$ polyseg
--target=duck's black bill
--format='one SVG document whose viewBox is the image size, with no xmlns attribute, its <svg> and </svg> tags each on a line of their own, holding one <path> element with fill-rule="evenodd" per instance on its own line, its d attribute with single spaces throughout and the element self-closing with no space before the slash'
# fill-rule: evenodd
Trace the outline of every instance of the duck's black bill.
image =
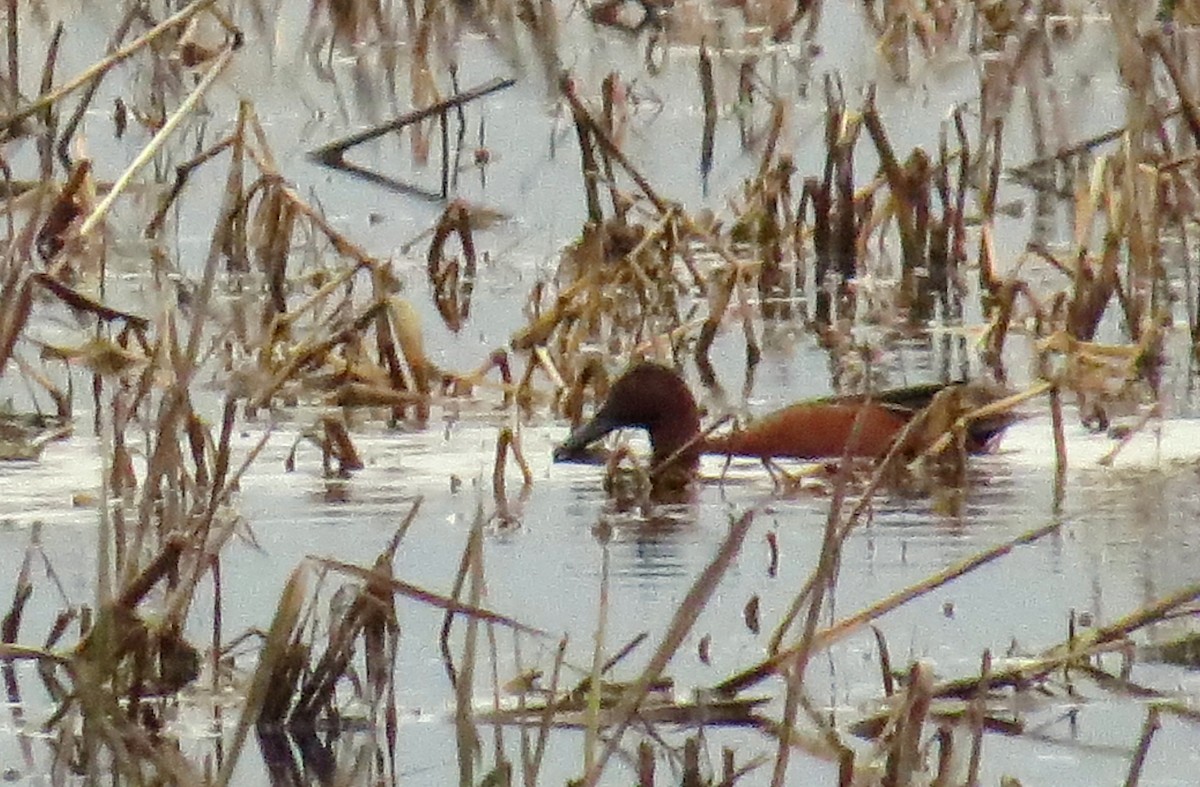
<svg viewBox="0 0 1200 787">
<path fill-rule="evenodd" d="M 598 415 L 573 431 L 561 444 L 554 449 L 553 458 L 554 462 L 566 462 L 592 464 L 602 463 L 606 460 L 607 452 L 591 446 L 616 428 L 609 420 Z"/>
<path fill-rule="evenodd" d="M 610 451 L 598 446 L 590 446 L 580 449 L 567 449 L 560 445 L 553 450 L 553 461 L 557 463 L 568 463 L 592 465 L 602 465 L 607 463 Z"/>
</svg>

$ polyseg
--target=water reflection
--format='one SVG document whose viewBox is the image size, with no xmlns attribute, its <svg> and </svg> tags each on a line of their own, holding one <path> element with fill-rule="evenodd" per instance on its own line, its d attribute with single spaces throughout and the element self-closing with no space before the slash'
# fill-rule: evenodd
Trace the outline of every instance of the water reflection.
<svg viewBox="0 0 1200 787">
<path fill-rule="evenodd" d="M 689 563 L 681 553 L 685 545 L 695 543 L 698 513 L 694 489 L 688 493 L 692 499 L 687 503 L 664 504 L 651 504 L 637 512 L 613 510 L 602 515 L 602 522 L 613 531 L 613 542 L 624 548 L 617 558 L 617 576 L 660 579 L 681 576 L 690 570 Z"/>
</svg>

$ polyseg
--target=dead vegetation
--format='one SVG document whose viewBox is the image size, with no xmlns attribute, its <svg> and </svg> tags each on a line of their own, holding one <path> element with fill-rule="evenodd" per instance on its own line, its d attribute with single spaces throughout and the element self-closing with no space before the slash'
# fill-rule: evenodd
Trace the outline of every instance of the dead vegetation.
<svg viewBox="0 0 1200 787">
<path fill-rule="evenodd" d="M 1026 729 L 1008 699 L 1104 692 L 1148 698 L 1149 713 L 1126 783 L 1134 783 L 1163 712 L 1195 723 L 1195 711 L 1129 679 L 1135 631 L 1188 610 L 1200 591 L 1192 585 L 1104 626 L 1070 629 L 1063 643 L 1035 655 L 1002 660 L 983 653 L 978 675 L 942 681 L 921 661 L 896 671 L 880 634 L 881 701 L 854 724 L 834 723 L 805 690 L 805 665 L 901 605 L 1059 529 L 1055 521 L 842 619 L 823 624 L 839 581 L 841 549 L 898 471 L 943 490 L 963 484 L 959 439 L 967 422 L 1043 399 L 1053 419 L 1057 502 L 1067 485 L 1064 418 L 1127 436 L 1167 418 L 1163 392 L 1169 340 L 1185 324 L 1192 361 L 1200 334 L 1200 273 L 1193 270 L 1196 147 L 1200 142 L 1192 3 L 1160 4 L 1180 33 L 1158 29 L 1117 3 L 941 2 L 863 4 L 862 16 L 890 77 L 904 84 L 918 64 L 961 49 L 985 54 L 978 106 L 953 112 L 932 149 L 898 149 L 873 91 L 859 97 L 833 76 L 822 82 L 823 169 L 801 172 L 792 146 L 793 98 L 775 94 L 749 44 L 798 42 L 797 66 L 811 59 L 823 4 L 587 3 L 584 35 L 620 35 L 640 42 L 651 75 L 669 46 L 695 51 L 704 124 L 698 159 L 705 186 L 733 105 L 740 149 L 756 163 L 721 211 L 693 211 L 659 188 L 626 149 L 633 76 L 615 73 L 598 85 L 562 69 L 562 9 L 547 3 L 313 3 L 302 50 L 317 79 L 336 82 L 346 52 L 370 114 L 394 117 L 313 150 L 310 157 L 364 183 L 444 203 L 420 265 L 442 326 L 423 326 L 399 266 L 350 237 L 282 169 L 252 102 L 227 107 L 209 95 L 246 46 L 272 35 L 266 6 L 198 0 L 169 16 L 137 3 L 115 25 L 106 56 L 77 76 L 56 69 L 64 31 L 44 8 L 7 7 L 7 63 L 0 90 L 6 144 L 28 140 L 38 153 L 4 159 L 6 251 L 0 267 L 0 374 L 29 390 L 27 411 L 0 412 L 0 458 L 35 460 L 46 443 L 85 429 L 99 436 L 103 461 L 95 597 L 86 607 L 67 600 L 45 635 L 23 620 L 42 533 L 34 530 L 3 630 L 4 679 L 15 708 L 23 699 L 13 662 L 31 660 L 57 711 L 40 723 L 53 743 L 56 783 L 76 774 L 128 783 L 228 784 L 252 730 L 281 784 L 307 768 L 329 782 L 398 782 L 406 766 L 398 721 L 396 653 L 404 630 L 404 603 L 443 611 L 439 648 L 450 687 L 461 784 L 537 783 L 555 728 L 584 729 L 579 783 L 598 784 L 622 756 L 642 783 L 733 784 L 755 772 L 783 785 L 797 752 L 837 763 L 839 785 L 976 783 L 986 733 L 1019 736 Z M 323 474 L 342 478 L 364 467 L 353 428 L 365 420 L 422 426 L 450 402 L 477 402 L 522 418 L 579 419 L 626 360 L 650 356 L 694 367 L 715 402 L 726 399 L 712 356 L 715 341 L 738 337 L 750 392 L 767 338 L 784 329 L 819 337 L 836 391 L 874 391 L 889 375 L 875 360 L 905 339 L 925 341 L 947 381 L 982 368 L 1000 384 L 1019 379 L 1023 388 L 996 406 L 946 400 L 913 424 L 925 448 L 903 469 L 892 457 L 857 480 L 847 464 L 828 477 L 829 511 L 821 555 L 770 635 L 766 658 L 686 698 L 666 673 L 750 532 L 754 510 L 737 518 L 630 681 L 611 676 L 647 639 L 609 650 L 602 597 L 599 629 L 551 646 L 552 663 L 523 667 L 521 642 L 546 643 L 547 634 L 484 606 L 486 528 L 521 523 L 506 486 L 511 455 L 527 498 L 535 484 L 516 427 L 498 432 L 491 509 L 478 511 L 448 594 L 409 584 L 391 569 L 416 505 L 369 569 L 315 555 L 294 571 L 267 630 L 232 635 L 222 627 L 221 555 L 230 542 L 255 536 L 238 511 L 238 490 L 272 433 L 258 424 L 270 412 L 301 412 L 288 470 L 308 442 L 319 448 Z M 452 369 L 434 362 L 426 345 L 432 331 L 468 329 L 487 250 L 478 234 L 500 211 L 453 198 L 463 166 L 495 166 L 486 144 L 469 145 L 467 110 L 513 82 L 507 76 L 460 90 L 455 49 L 467 29 L 510 63 L 530 49 L 579 151 L 582 226 L 553 271 L 523 294 L 525 324 L 485 356 Z M 1107 24 L 1116 40 L 1129 111 L 1125 126 L 1090 139 L 1046 138 L 1058 97 L 1042 88 L 1059 50 L 1085 24 Z M 113 109 L 115 137 L 132 121 L 148 139 L 112 182 L 99 181 L 79 127 L 101 87 L 121 68 L 151 75 Z M 215 762 L 186 757 L 164 727 L 171 708 L 197 686 L 245 692 Z M 1074 218 L 1069 243 L 1038 242 L 1013 261 L 996 250 L 1000 182 L 1007 177 L 1031 185 L 1039 212 L 1066 210 Z M 137 228 L 146 245 L 141 296 L 111 273 L 115 210 L 151 182 Z M 348 149 L 391 134 L 420 166 L 441 155 L 436 190 L 348 163 Z M 199 273 L 188 272 L 169 241 L 189 219 L 185 201 L 205 183 L 224 183 Z M 1038 159 L 1014 164 L 1004 148 L 1016 85 L 1028 100 Z M 705 728 L 751 726 L 768 745 L 703 757 Z M 629 506 L 653 506 L 648 470 L 621 482 L 618 452 L 608 475 Z M 585 678 L 567 683 L 567 645 L 595 639 Z M 500 676 L 498 632 L 511 635 L 517 677 Z M 211 592 L 211 638 L 196 639 L 197 597 Z M 249 646 L 258 656 L 254 674 L 239 675 L 230 654 Z M 328 737 L 366 730 L 366 743 L 334 752 Z M 951 770 L 953 747 L 968 746 L 965 778 Z M 24 37 L 50 42 L 42 61 L 21 48 Z M 521 741 L 516 762 L 500 739 L 510 726 Z M 743 37 L 730 41 L 720 13 L 736 18 Z M 76 406 L 89 399 L 92 424 L 73 423 Z M 255 431 L 249 449 L 235 448 L 236 431 Z M 480 728 L 496 729 L 494 752 L 486 752 Z M 1028 356 L 1034 372 L 1009 368 Z"/>
</svg>

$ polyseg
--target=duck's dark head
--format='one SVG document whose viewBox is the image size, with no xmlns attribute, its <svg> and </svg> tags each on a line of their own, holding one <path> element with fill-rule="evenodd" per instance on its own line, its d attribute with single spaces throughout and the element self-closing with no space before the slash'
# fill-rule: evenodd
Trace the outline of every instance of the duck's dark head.
<svg viewBox="0 0 1200 787">
<path fill-rule="evenodd" d="M 686 384 L 676 371 L 659 363 L 641 362 L 631 368 L 612 385 L 607 400 L 591 419 L 575 430 L 554 452 L 555 461 L 572 461 L 589 445 L 615 430 L 622 428 L 640 428 L 648 431 L 653 450 L 653 463 L 659 464 L 695 438 L 699 432 L 699 413 L 694 399 Z M 694 446 L 680 456 L 680 463 L 695 464 L 699 454 L 699 446 Z"/>
</svg>

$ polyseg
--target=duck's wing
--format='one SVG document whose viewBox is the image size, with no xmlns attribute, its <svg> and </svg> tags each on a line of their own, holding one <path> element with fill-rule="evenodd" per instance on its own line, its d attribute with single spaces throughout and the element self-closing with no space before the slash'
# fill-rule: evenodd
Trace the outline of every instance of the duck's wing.
<svg viewBox="0 0 1200 787">
<path fill-rule="evenodd" d="M 867 401 L 901 411 L 907 411 L 910 415 L 929 406 L 937 394 L 951 386 L 967 384 L 962 381 L 954 381 L 946 383 L 923 383 L 896 388 L 887 389 L 869 394 L 852 394 L 827 397 L 813 401 L 825 404 L 860 404 Z"/>
<path fill-rule="evenodd" d="M 957 396 L 952 407 L 956 412 L 944 414 L 943 420 L 950 422 L 1006 398 L 1010 392 L 1000 385 L 982 380 L 967 381 L 960 380 L 943 383 L 924 383 L 879 391 L 869 396 L 861 394 L 828 398 L 825 402 L 850 404 L 870 401 L 908 419 L 929 407 L 939 394 L 950 389 L 956 389 Z M 1023 416 L 1011 408 L 987 413 L 971 420 L 967 426 L 968 450 L 975 452 L 987 450 L 1000 434 Z"/>
</svg>

